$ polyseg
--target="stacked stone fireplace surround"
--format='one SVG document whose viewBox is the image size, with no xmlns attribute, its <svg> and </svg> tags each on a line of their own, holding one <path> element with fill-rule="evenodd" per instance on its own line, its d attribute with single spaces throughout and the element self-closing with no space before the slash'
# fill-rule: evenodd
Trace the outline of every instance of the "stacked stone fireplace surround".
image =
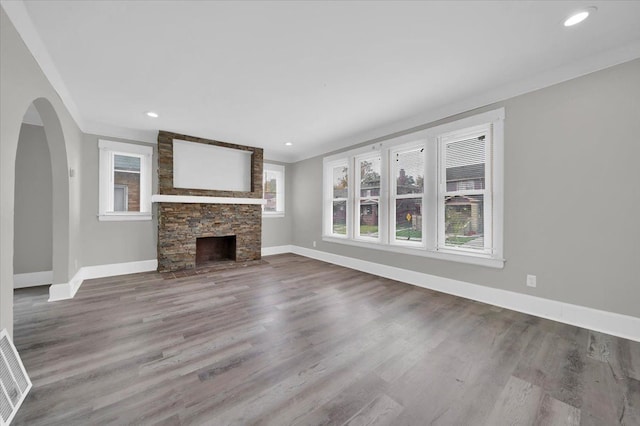
<svg viewBox="0 0 640 426">
<path fill-rule="evenodd" d="M 158 170 L 160 195 L 174 195 L 204 197 L 226 197 L 244 199 L 248 198 L 263 199 L 262 188 L 263 154 L 262 149 L 233 144 L 162 131 L 158 135 L 158 151 L 159 157 Z M 236 239 L 235 262 L 244 262 L 261 259 L 261 204 L 246 204 L 226 203 L 220 204 L 196 203 L 159 202 L 157 207 L 158 217 L 158 272 L 171 272 L 196 269 L 196 239 L 206 237 L 219 237 L 235 235 Z M 251 173 L 251 192 L 224 191 L 177 188 L 173 187 L 173 139 L 206 144 L 252 152 Z"/>
</svg>

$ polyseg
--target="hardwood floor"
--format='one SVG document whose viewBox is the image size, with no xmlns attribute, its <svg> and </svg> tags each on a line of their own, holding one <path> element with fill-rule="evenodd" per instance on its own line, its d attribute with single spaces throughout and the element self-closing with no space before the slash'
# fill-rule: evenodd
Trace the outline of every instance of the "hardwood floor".
<svg viewBox="0 0 640 426">
<path fill-rule="evenodd" d="M 176 278 L 149 273 L 85 281 L 74 300 L 47 303 L 46 287 L 15 291 L 15 341 L 34 385 L 14 424 L 36 425 L 137 424 L 408 425 L 501 425 L 505 424 L 582 425 L 640 425 L 640 344 L 408 285 L 290 254 L 267 257 L 263 264 Z"/>
</svg>

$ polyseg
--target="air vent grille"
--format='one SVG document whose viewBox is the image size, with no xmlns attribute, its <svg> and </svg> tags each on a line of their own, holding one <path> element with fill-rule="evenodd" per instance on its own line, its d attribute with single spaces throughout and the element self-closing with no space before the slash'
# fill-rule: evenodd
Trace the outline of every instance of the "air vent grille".
<svg viewBox="0 0 640 426">
<path fill-rule="evenodd" d="M 16 350 L 8 335 L 4 328 L 0 334 L 0 425 L 4 426 L 10 423 L 29 391 L 32 385 Z"/>
</svg>

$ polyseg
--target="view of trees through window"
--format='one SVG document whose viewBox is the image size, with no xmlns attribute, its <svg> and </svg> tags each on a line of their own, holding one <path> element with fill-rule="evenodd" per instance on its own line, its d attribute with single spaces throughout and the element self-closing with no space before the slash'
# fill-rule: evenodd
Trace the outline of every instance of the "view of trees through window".
<svg viewBox="0 0 640 426">
<path fill-rule="evenodd" d="M 269 163 L 263 163 L 263 198 L 265 202 L 262 207 L 262 212 L 265 217 L 283 217 L 285 212 L 285 204 L 284 200 L 285 192 L 285 168 L 281 165 Z"/>
<path fill-rule="evenodd" d="M 333 168 L 333 176 L 332 180 L 333 184 L 332 205 L 333 214 L 332 225 L 333 234 L 346 235 L 347 233 L 347 209 L 348 187 L 348 166 L 338 166 Z"/>
<path fill-rule="evenodd" d="M 324 197 L 323 212 L 323 238 L 333 242 L 409 254 L 415 253 L 429 257 L 500 267 L 504 265 L 502 241 L 504 132 L 504 109 L 501 108 L 390 139 L 383 143 L 359 147 L 323 158 Z"/>
<path fill-rule="evenodd" d="M 423 205 L 424 179 L 425 166 L 424 157 L 424 148 L 420 147 L 411 150 L 396 152 L 391 160 L 395 163 L 395 237 L 397 241 L 422 241 Z"/>
<path fill-rule="evenodd" d="M 264 198 L 267 201 L 263 208 L 267 212 L 277 212 L 277 196 L 278 192 L 277 183 L 277 177 L 275 172 L 266 170 L 264 172 L 264 180 L 263 184 Z"/>
<path fill-rule="evenodd" d="M 381 157 L 372 157 L 374 158 L 360 160 L 359 164 L 360 174 L 360 190 L 359 199 L 360 221 L 359 235 L 362 237 L 379 238 L 379 208 L 380 186 Z"/>
</svg>

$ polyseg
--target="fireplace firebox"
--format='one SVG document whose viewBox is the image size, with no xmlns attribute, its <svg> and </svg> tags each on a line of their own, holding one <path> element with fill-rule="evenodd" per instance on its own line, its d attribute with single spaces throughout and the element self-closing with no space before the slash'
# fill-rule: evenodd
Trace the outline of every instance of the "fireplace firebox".
<svg viewBox="0 0 640 426">
<path fill-rule="evenodd" d="M 196 238 L 196 267 L 202 266 L 216 262 L 227 261 L 236 261 L 236 235 L 229 235 L 231 236 L 209 237 Z"/>
</svg>

